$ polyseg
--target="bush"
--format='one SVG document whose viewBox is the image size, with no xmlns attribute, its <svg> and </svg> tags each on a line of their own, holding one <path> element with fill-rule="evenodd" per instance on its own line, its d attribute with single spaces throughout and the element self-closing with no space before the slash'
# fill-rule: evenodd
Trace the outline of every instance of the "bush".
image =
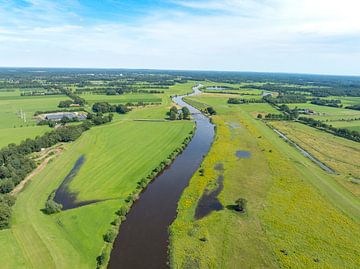
<svg viewBox="0 0 360 269">
<path fill-rule="evenodd" d="M 61 211 L 62 207 L 62 205 L 55 202 L 55 201 L 51 199 L 47 201 L 45 205 L 44 211 L 45 213 L 50 215 L 51 214 L 57 213 Z"/>
<path fill-rule="evenodd" d="M 234 209 L 239 212 L 245 212 L 247 203 L 247 200 L 243 198 L 239 198 L 239 199 L 235 201 L 235 205 Z"/>
<path fill-rule="evenodd" d="M 4 203 L 0 203 L 0 230 L 3 229 L 9 228 L 10 227 L 11 211 L 11 210 L 8 204 Z"/>
<path fill-rule="evenodd" d="M 123 206 L 115 213 L 119 216 L 126 216 L 127 213 L 129 209 L 127 206 Z"/>
<path fill-rule="evenodd" d="M 99 268 L 104 264 L 106 259 L 106 254 L 104 250 L 101 254 L 102 255 L 100 255 L 96 258 L 97 262 L 97 268 Z"/>
<path fill-rule="evenodd" d="M 110 243 L 112 243 L 115 239 L 117 234 L 116 229 L 115 231 L 112 227 L 111 229 L 109 229 L 103 237 L 104 241 Z"/>
</svg>

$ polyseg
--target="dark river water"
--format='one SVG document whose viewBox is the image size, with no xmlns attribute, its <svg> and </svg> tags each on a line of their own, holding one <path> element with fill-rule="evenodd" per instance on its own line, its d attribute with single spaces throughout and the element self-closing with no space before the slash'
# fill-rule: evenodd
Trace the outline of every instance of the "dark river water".
<svg viewBox="0 0 360 269">
<path fill-rule="evenodd" d="M 210 120 L 193 107 L 188 105 L 182 100 L 182 96 L 172 98 L 177 103 L 181 106 L 187 106 L 195 119 L 197 128 L 194 137 L 186 148 L 163 173 L 158 176 L 144 191 L 140 196 L 140 199 L 134 204 L 129 213 L 125 222 L 121 224 L 119 235 L 116 239 L 112 251 L 108 268 L 113 269 L 117 268 L 130 269 L 155 269 L 168 268 L 168 227 L 176 217 L 177 204 L 184 188 L 188 186 L 189 181 L 200 165 L 204 157 L 208 153 L 214 138 L 214 125 L 210 123 Z M 193 87 L 194 95 L 199 93 L 198 87 Z"/>
</svg>

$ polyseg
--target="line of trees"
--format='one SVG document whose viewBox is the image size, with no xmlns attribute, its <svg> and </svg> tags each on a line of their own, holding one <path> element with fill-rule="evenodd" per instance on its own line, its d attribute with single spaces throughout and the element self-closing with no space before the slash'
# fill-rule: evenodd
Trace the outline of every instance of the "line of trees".
<svg viewBox="0 0 360 269">
<path fill-rule="evenodd" d="M 98 102 L 93 104 L 92 109 L 95 112 L 100 113 L 104 113 L 115 112 L 121 114 L 125 114 L 132 110 L 131 109 L 125 105 L 120 104 L 116 105 L 112 105 L 106 102 Z"/>
<path fill-rule="evenodd" d="M 326 99 L 314 98 L 313 100 L 312 98 L 311 104 L 313 104 L 323 106 L 327 106 L 331 107 L 340 108 L 342 107 L 341 100 Z"/>
<path fill-rule="evenodd" d="M 266 101 L 263 99 L 259 99 L 253 98 L 249 99 L 237 98 L 229 98 L 227 102 L 227 103 L 232 104 L 239 104 L 256 103 L 263 103 Z"/>
<path fill-rule="evenodd" d="M 18 145 L 14 144 L 10 144 L 0 150 L 0 229 L 9 227 L 10 225 L 11 210 L 9 210 L 13 202 L 10 203 L 9 193 L 32 171 L 36 168 L 35 162 L 30 158 L 29 154 L 36 152 L 40 152 L 42 148 L 48 148 L 60 142 L 69 142 L 74 141 L 80 137 L 83 132 L 89 130 L 92 126 L 106 123 L 112 121 L 112 115 L 105 116 L 89 114 L 91 115 L 86 121 L 79 125 L 73 126 L 67 126 L 59 128 L 32 139 L 26 139 Z"/>
<path fill-rule="evenodd" d="M 267 102 L 271 104 L 277 104 L 296 103 L 306 103 L 307 101 L 306 96 L 299 94 L 281 94 L 276 97 L 275 98 L 270 95 L 262 97 Z"/>
<path fill-rule="evenodd" d="M 168 115 L 170 120 L 179 120 L 186 119 L 184 120 L 190 119 L 190 114 L 191 116 L 190 110 L 186 106 L 181 108 L 181 110 L 178 110 L 176 106 L 172 106 L 167 114 Z"/>
<path fill-rule="evenodd" d="M 360 110 L 360 104 L 356 105 L 354 105 L 344 107 L 347 109 Z"/>
<path fill-rule="evenodd" d="M 302 117 L 298 117 L 298 121 L 309 126 L 320 129 L 325 130 L 335 135 L 348 139 L 358 142 L 360 142 L 360 132 L 356 131 L 352 131 L 348 129 L 344 128 L 337 128 L 320 121 L 316 120 L 312 118 Z"/>
</svg>

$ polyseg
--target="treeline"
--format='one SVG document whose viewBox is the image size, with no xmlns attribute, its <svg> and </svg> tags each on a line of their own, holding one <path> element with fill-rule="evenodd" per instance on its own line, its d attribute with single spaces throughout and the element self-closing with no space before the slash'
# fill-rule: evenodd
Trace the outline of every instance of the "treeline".
<svg viewBox="0 0 360 269">
<path fill-rule="evenodd" d="M 84 106 L 86 102 L 85 99 L 82 98 L 75 94 L 70 90 L 68 89 L 62 88 L 62 92 L 66 95 L 71 99 L 74 100 L 70 103 L 71 102 L 67 100 L 66 101 L 62 101 L 59 103 L 59 107 L 70 107 L 72 103 L 73 104 L 76 104 L 80 106 Z"/>
<path fill-rule="evenodd" d="M 253 98 L 249 99 L 237 98 L 229 98 L 227 102 L 227 103 L 232 104 L 239 104 L 256 103 L 263 103 L 266 101 L 263 99 L 259 99 Z"/>
<path fill-rule="evenodd" d="M 132 110 L 131 109 L 125 105 L 120 104 L 114 105 L 112 105 L 106 102 L 98 102 L 93 104 L 92 109 L 94 112 L 101 113 L 106 113 L 115 112 L 121 114 L 125 114 Z"/>
<path fill-rule="evenodd" d="M 176 106 L 172 106 L 167 114 L 168 115 L 170 120 L 175 120 L 190 119 L 190 110 L 185 106 L 180 109 L 182 110 L 178 110 Z"/>
<path fill-rule="evenodd" d="M 325 130 L 335 135 L 348 139 L 358 142 L 360 142 L 360 132 L 356 131 L 352 131 L 344 128 L 337 128 L 320 121 L 316 120 L 312 118 L 302 117 L 298 117 L 298 121 L 309 126 Z"/>
<path fill-rule="evenodd" d="M 360 103 L 359 105 L 354 105 L 344 107 L 347 109 L 360 110 Z"/>
<path fill-rule="evenodd" d="M 338 85 L 335 81 L 330 83 L 319 83 L 319 86 L 312 87 L 297 85 L 301 83 L 297 80 L 296 84 L 285 85 L 277 83 L 267 83 L 263 85 L 248 85 L 245 87 L 249 88 L 275 92 L 284 93 L 284 94 L 298 92 L 306 92 L 316 97 L 342 96 L 348 96 L 359 97 L 360 93 L 359 89 L 360 85 L 344 85 L 340 84 Z"/>
<path fill-rule="evenodd" d="M 24 91 L 19 94 L 22 96 L 37 96 L 54 95 L 63 95 L 63 93 L 57 89 L 52 89 L 54 90 L 48 90 L 44 91 L 40 90 L 32 91 Z"/>
<path fill-rule="evenodd" d="M 5 228 L 10 225 L 11 210 L 8 215 L 8 209 L 3 209 L 8 207 L 6 199 L 5 203 L 2 199 L 4 194 L 10 193 L 30 172 L 36 168 L 36 164 L 28 155 L 35 152 L 40 152 L 42 148 L 48 148 L 60 142 L 69 142 L 74 141 L 80 137 L 83 132 L 89 130 L 92 125 L 97 125 L 106 123 L 112 121 L 112 115 L 106 116 L 95 115 L 89 114 L 91 115 L 88 120 L 79 125 L 73 126 L 67 126 L 56 129 L 41 136 L 38 136 L 34 139 L 26 139 L 18 145 L 10 144 L 0 150 L 0 217 L 1 227 Z"/>
<path fill-rule="evenodd" d="M 271 104 L 277 104 L 296 103 L 306 103 L 307 101 L 306 96 L 298 94 L 281 94 L 276 97 L 275 98 L 270 95 L 262 97 L 267 102 Z"/>
<path fill-rule="evenodd" d="M 319 105 L 322 106 L 326 106 L 331 107 L 340 108 L 342 107 L 341 102 L 341 100 L 326 99 L 314 98 L 313 100 L 312 98 L 311 104 Z"/>
</svg>

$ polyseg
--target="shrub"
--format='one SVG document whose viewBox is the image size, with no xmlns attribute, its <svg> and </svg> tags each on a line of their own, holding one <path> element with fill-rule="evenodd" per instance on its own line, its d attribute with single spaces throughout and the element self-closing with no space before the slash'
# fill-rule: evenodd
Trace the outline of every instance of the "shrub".
<svg viewBox="0 0 360 269">
<path fill-rule="evenodd" d="M 247 200 L 243 198 L 240 198 L 235 201 L 235 205 L 234 209 L 239 212 L 245 212 L 247 203 Z"/>
<path fill-rule="evenodd" d="M 62 207 L 62 205 L 55 202 L 55 201 L 51 199 L 47 201 L 45 205 L 44 211 L 45 213 L 50 215 L 51 214 L 57 213 L 61 211 Z"/>
<path fill-rule="evenodd" d="M 8 204 L 4 203 L 0 203 L 0 230 L 3 229 L 9 228 L 10 224 L 11 214 L 11 210 Z"/>
<path fill-rule="evenodd" d="M 104 264 L 106 259 L 106 254 L 104 250 L 101 254 L 102 255 L 100 255 L 96 258 L 97 262 L 97 268 L 99 268 Z"/>
<path fill-rule="evenodd" d="M 115 213 L 119 216 L 125 216 L 127 213 L 129 208 L 127 206 L 123 206 Z"/>
<path fill-rule="evenodd" d="M 112 227 L 111 229 L 109 229 L 103 237 L 104 241 L 110 243 L 111 243 L 115 240 L 117 233 Z"/>
</svg>

